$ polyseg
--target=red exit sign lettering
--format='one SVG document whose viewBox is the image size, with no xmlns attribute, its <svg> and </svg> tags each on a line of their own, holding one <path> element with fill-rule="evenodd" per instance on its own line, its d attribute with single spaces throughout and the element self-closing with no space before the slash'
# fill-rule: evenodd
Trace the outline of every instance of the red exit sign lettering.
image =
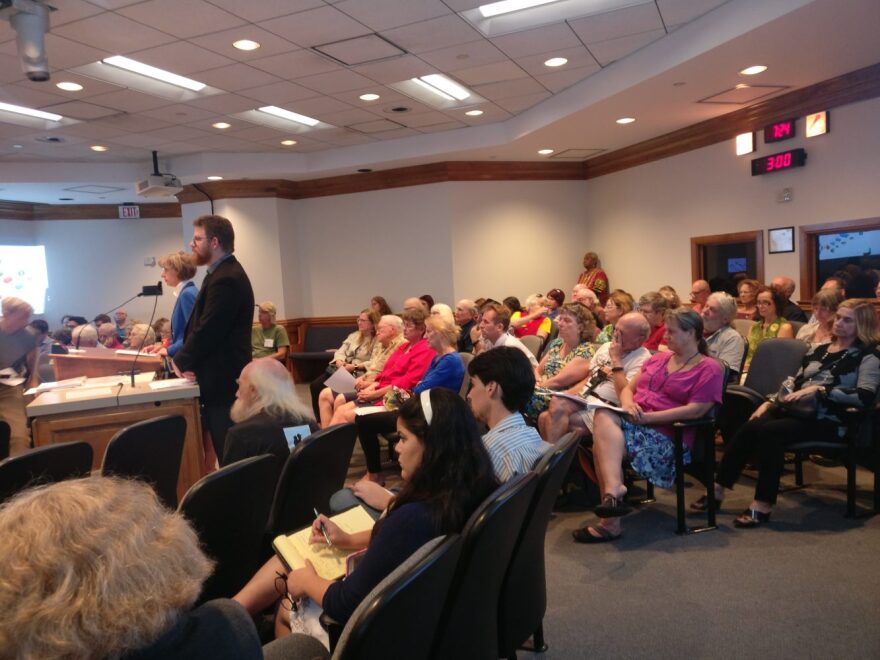
<svg viewBox="0 0 880 660">
<path fill-rule="evenodd" d="M 795 136 L 795 119 L 775 123 L 764 128 L 764 143 L 770 143 L 789 139 Z"/>
<path fill-rule="evenodd" d="M 120 219 L 135 218 L 135 219 L 140 218 L 140 213 L 139 206 L 135 205 L 122 205 L 118 207 L 119 217 Z"/>
</svg>

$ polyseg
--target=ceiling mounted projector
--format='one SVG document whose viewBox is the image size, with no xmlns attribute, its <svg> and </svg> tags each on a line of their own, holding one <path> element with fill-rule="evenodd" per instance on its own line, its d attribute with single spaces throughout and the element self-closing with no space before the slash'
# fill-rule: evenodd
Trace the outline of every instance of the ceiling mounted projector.
<svg viewBox="0 0 880 660">
<path fill-rule="evenodd" d="M 156 151 L 152 151 L 154 172 L 146 177 L 147 178 L 136 183 L 136 194 L 142 197 L 168 197 L 173 196 L 182 191 L 183 187 L 177 177 L 170 173 L 160 173 L 158 167 L 158 156 Z"/>
</svg>

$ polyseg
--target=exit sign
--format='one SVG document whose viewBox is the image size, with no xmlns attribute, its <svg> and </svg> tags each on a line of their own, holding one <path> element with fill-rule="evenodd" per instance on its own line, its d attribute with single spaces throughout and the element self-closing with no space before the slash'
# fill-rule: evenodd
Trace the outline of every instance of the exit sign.
<svg viewBox="0 0 880 660">
<path fill-rule="evenodd" d="M 118 207 L 119 219 L 136 218 L 134 219 L 140 218 L 140 211 L 139 206 L 135 205 L 122 205 Z"/>
<path fill-rule="evenodd" d="M 764 143 L 770 143 L 777 142 L 795 137 L 795 119 L 775 123 L 764 128 Z"/>
</svg>

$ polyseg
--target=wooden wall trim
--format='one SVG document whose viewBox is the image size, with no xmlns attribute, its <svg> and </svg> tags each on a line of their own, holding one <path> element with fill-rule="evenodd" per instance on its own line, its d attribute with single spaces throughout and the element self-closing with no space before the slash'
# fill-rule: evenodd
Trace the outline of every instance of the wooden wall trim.
<svg viewBox="0 0 880 660">
<path fill-rule="evenodd" d="M 758 281 L 764 282 L 764 251 L 763 230 L 751 230 L 741 232 L 694 237 L 690 238 L 692 280 L 704 279 L 704 274 L 700 257 L 700 249 L 703 245 L 732 243 L 754 241 L 756 249 L 756 259 L 755 268 Z"/>
<path fill-rule="evenodd" d="M 85 220 L 97 219 L 118 220 L 118 204 L 78 204 L 56 205 L 24 202 L 4 201 L 0 200 L 0 219 L 21 220 Z M 141 219 L 182 217 L 180 203 L 164 203 L 139 204 Z M 125 219 L 125 222 L 138 221 Z"/>
<path fill-rule="evenodd" d="M 832 222 L 799 226 L 798 231 L 799 236 L 800 294 L 801 299 L 811 300 L 816 292 L 815 280 L 816 276 L 815 264 L 816 260 L 816 252 L 815 237 L 819 235 L 844 231 L 875 229 L 880 229 L 880 217 Z"/>
</svg>

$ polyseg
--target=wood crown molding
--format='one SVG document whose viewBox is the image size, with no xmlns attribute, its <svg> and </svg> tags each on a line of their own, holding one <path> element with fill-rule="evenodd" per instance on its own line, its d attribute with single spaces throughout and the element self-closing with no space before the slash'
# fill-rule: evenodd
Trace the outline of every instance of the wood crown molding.
<svg viewBox="0 0 880 660">
<path fill-rule="evenodd" d="M 78 204 L 56 205 L 0 200 L 0 219 L 19 220 L 91 220 L 95 219 L 118 220 L 118 208 L 121 204 Z M 165 218 L 176 218 L 182 216 L 180 203 L 156 203 L 137 205 L 140 209 L 140 219 Z"/>
</svg>

